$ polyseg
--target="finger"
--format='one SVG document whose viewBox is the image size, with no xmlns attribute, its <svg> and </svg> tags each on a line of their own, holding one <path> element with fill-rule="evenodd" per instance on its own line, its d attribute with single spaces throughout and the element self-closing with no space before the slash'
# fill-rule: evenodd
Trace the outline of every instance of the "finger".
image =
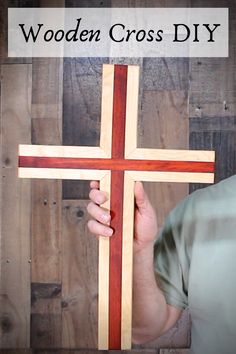
<svg viewBox="0 0 236 354">
<path fill-rule="evenodd" d="M 91 181 L 90 184 L 90 188 L 93 189 L 99 189 L 99 182 L 97 181 Z"/>
<path fill-rule="evenodd" d="M 105 192 L 101 191 L 97 189 L 92 189 L 89 194 L 89 198 L 95 203 L 100 205 L 101 204 L 105 203 L 108 199 L 108 198 Z"/>
<path fill-rule="evenodd" d="M 111 218 L 109 212 L 102 208 L 92 202 L 90 202 L 87 207 L 87 210 L 90 215 L 95 219 L 101 223 L 106 224 L 110 221 Z"/>
<path fill-rule="evenodd" d="M 140 212 L 141 213 L 146 212 L 151 208 L 152 208 L 149 200 L 147 194 L 146 194 L 142 183 L 140 182 L 136 182 L 134 191 L 136 204 Z"/>
<path fill-rule="evenodd" d="M 87 224 L 89 231 L 94 234 L 98 236 L 105 236 L 109 237 L 112 236 L 113 232 L 113 230 L 108 226 L 106 226 L 94 220 L 89 220 Z"/>
</svg>

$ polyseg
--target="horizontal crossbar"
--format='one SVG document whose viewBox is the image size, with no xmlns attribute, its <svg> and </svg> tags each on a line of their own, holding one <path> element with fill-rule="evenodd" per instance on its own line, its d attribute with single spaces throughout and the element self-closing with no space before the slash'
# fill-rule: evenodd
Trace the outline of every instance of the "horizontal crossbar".
<svg viewBox="0 0 236 354">
<path fill-rule="evenodd" d="M 100 147 L 82 146 L 63 146 L 41 145 L 25 145 L 21 144 L 19 147 L 19 156 L 52 157 L 58 158 L 63 157 L 72 158 L 109 158 L 111 155 Z M 136 148 L 126 156 L 127 159 L 144 160 L 184 161 L 215 162 L 215 152 L 206 150 L 182 150 L 160 149 Z"/>
<path fill-rule="evenodd" d="M 115 159 L 73 158 L 65 158 L 25 156 L 19 156 L 19 167 L 36 168 L 54 168 L 77 169 L 84 169 L 122 171 L 128 170 L 133 171 L 155 171 L 178 172 L 192 172 L 209 173 L 214 172 L 214 162 L 186 161 L 169 161 L 143 160 L 119 159 Z"/>
</svg>

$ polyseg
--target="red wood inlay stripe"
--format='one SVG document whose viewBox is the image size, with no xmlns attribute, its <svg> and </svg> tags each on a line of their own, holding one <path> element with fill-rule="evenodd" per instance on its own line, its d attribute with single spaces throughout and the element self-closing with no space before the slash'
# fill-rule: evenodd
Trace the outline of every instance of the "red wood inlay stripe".
<svg viewBox="0 0 236 354">
<path fill-rule="evenodd" d="M 122 274 L 122 244 L 123 212 L 123 201 L 124 179 L 124 172 L 120 171 L 111 172 L 111 216 L 112 218 L 111 223 L 114 233 L 110 240 L 110 253 L 109 286 L 109 349 L 121 349 L 121 296 Z"/>
<path fill-rule="evenodd" d="M 23 167 L 50 168 L 83 169 L 91 169 L 121 171 L 129 170 L 144 171 L 188 172 L 214 172 L 214 162 L 186 161 L 175 161 L 153 160 L 143 160 L 121 159 L 104 159 L 82 158 L 65 158 L 61 157 L 57 158 L 53 157 L 45 157 L 23 156 L 19 156 L 19 167 Z"/>
<path fill-rule="evenodd" d="M 123 216 L 123 201 L 124 179 L 124 171 L 112 171 L 111 176 L 111 226 L 114 231 L 114 233 L 110 240 L 110 258 L 109 281 L 109 349 L 121 349 L 121 295 L 122 273 L 122 238 Z M 112 148 L 112 159 L 124 159 L 125 141 L 125 129 L 126 107 L 127 74 L 127 66 L 119 65 L 115 65 L 114 76 L 113 110 Z"/>
<path fill-rule="evenodd" d="M 114 78 L 114 83 L 113 106 L 113 111 L 112 134 L 112 158 L 124 158 L 125 142 L 125 129 L 126 107 L 126 102 L 127 80 L 127 66 L 121 65 L 115 65 Z"/>
</svg>

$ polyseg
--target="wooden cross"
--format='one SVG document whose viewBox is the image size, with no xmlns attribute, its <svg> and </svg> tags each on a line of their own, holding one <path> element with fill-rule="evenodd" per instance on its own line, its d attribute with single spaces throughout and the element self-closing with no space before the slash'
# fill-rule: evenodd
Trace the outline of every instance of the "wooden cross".
<svg viewBox="0 0 236 354">
<path fill-rule="evenodd" d="M 214 152 L 206 151 L 168 150 L 137 148 L 137 123 L 139 66 L 111 65 L 103 65 L 101 135 L 99 147 L 51 146 L 29 145 L 19 145 L 19 177 L 26 178 L 34 178 L 96 180 L 100 180 L 100 188 L 110 194 L 110 201 L 103 206 L 113 212 L 111 223 L 114 233 L 111 238 L 99 237 L 99 260 L 98 349 L 131 349 L 132 291 L 133 237 L 134 215 L 134 181 L 184 182 L 191 182 L 212 183 L 214 179 Z"/>
</svg>

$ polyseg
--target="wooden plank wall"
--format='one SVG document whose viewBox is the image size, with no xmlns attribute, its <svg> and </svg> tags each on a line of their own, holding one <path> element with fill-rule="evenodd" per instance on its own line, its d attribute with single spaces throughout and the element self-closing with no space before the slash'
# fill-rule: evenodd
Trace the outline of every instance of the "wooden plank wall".
<svg viewBox="0 0 236 354">
<path fill-rule="evenodd" d="M 229 58 L 201 59 L 174 58 L 138 59 L 88 59 L 72 58 L 58 59 L 18 58 L 8 59 L 6 53 L 7 30 L 6 17 L 8 6 L 64 6 L 63 0 L 12 0 L 0 2 L 1 95 L 1 171 L 0 194 L 1 201 L 0 274 L 0 349 L 0 354 L 91 354 L 96 352 L 97 338 L 97 240 L 90 235 L 86 227 L 87 219 L 86 206 L 88 202 L 88 183 L 75 181 L 29 181 L 17 179 L 17 143 L 80 145 L 96 145 L 99 139 L 101 80 L 102 62 L 138 63 L 141 67 L 138 142 L 140 147 L 217 149 L 217 181 L 234 174 L 236 167 L 235 149 L 236 145 L 235 40 L 231 40 Z M 231 39 L 235 38 L 236 18 L 234 1 L 192 0 L 102 0 L 84 1 L 66 0 L 65 5 L 69 7 L 88 6 L 94 7 L 125 6 L 173 7 L 180 6 L 205 7 L 230 6 L 230 27 Z M 138 346 L 129 353 L 172 354 L 187 354 L 187 349 L 158 349 L 163 348 L 187 348 L 190 344 L 189 312 L 185 311 L 177 325 L 162 338 L 143 346 Z M 190 192 L 202 186 L 196 185 L 161 183 L 150 183 L 145 186 L 157 211 L 159 227 L 163 224 L 164 218 L 172 207 Z M 71 348 L 58 350 L 54 348 Z"/>
<path fill-rule="evenodd" d="M 236 43 L 234 39 L 236 34 L 236 7 L 234 1 L 228 1 L 218 0 L 213 5 L 217 7 L 229 7 L 229 13 L 230 21 L 229 28 L 230 32 L 229 51 L 229 58 L 192 58 L 190 61 L 190 69 L 191 75 L 190 79 L 189 96 L 190 140 L 190 147 L 194 149 L 201 149 L 203 146 L 208 149 L 212 149 L 216 151 L 216 182 L 235 174 L 235 165 L 236 161 L 235 150 L 236 139 L 235 120 L 236 104 L 235 81 L 235 72 L 236 66 L 235 47 Z M 199 0 L 197 1 L 192 1 L 194 7 L 209 6 L 213 3 L 209 0 L 205 1 Z M 190 193 L 203 185 L 196 184 L 190 185 Z"/>
<path fill-rule="evenodd" d="M 2 201 L 1 249 L 1 269 L 0 302 L 1 334 L 0 340 L 2 347 L 14 344 L 17 347 L 29 347 L 30 319 L 30 221 L 29 217 L 31 208 L 30 193 L 30 181 L 17 179 L 18 149 L 18 145 L 22 140 L 26 143 L 30 142 L 31 129 L 30 112 L 31 86 L 31 65 L 27 64 L 16 64 L 12 67 L 8 65 L 2 66 L 1 71 L 2 82 L 1 89 L 1 125 L 2 135 L 1 139 L 2 147 L 1 175 Z"/>
</svg>

